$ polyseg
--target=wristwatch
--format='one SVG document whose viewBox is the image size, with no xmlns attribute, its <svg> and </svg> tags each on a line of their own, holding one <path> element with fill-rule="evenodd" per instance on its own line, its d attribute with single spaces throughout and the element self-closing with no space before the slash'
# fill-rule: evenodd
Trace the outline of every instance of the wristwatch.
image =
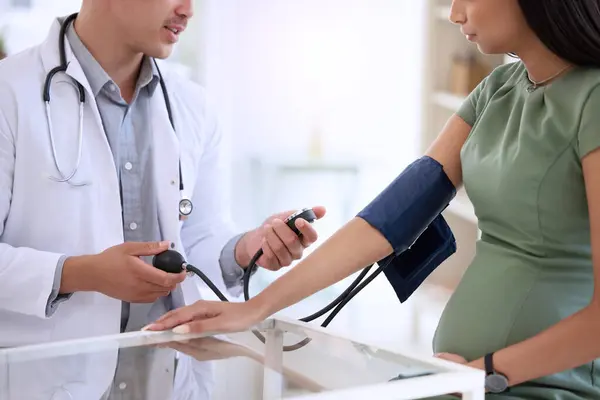
<svg viewBox="0 0 600 400">
<path fill-rule="evenodd" d="M 502 374 L 495 371 L 493 364 L 493 352 L 485 355 L 484 360 L 486 376 L 485 379 L 485 389 L 491 393 L 500 393 L 508 391 L 509 387 L 508 380 L 506 376 Z"/>
</svg>

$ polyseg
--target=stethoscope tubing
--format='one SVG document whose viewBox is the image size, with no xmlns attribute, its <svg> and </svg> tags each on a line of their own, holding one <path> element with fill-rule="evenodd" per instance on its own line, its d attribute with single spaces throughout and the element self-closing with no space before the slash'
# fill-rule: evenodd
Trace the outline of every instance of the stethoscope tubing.
<svg viewBox="0 0 600 400">
<path fill-rule="evenodd" d="M 61 178 L 57 178 L 50 176 L 51 179 L 57 182 L 68 182 L 76 186 L 83 186 L 87 183 L 72 183 L 71 180 L 77 172 L 81 161 L 82 150 L 83 134 L 84 103 L 79 103 L 79 118 L 78 141 L 78 149 L 76 163 L 71 173 L 66 178 L 59 163 L 54 140 L 52 119 L 51 115 L 50 102 L 46 102 L 45 105 L 47 117 L 49 137 L 51 147 L 54 161 L 57 170 Z"/>
<path fill-rule="evenodd" d="M 68 66 L 66 60 L 65 39 L 67 27 L 75 20 L 78 14 L 74 13 L 66 18 L 61 26 L 59 40 L 59 49 L 60 65 L 52 69 L 47 75 L 44 83 L 43 96 L 44 101 L 48 127 L 49 139 L 55 166 L 58 172 L 59 177 L 48 176 L 50 179 L 59 183 L 67 183 L 72 186 L 84 186 L 90 184 L 87 182 L 76 183 L 72 181 L 78 171 L 81 161 L 83 142 L 83 128 L 84 112 L 86 99 L 84 87 L 78 82 L 75 82 L 79 96 L 79 117 L 77 158 L 73 169 L 69 174 L 65 174 L 59 162 L 55 143 L 51 111 L 51 85 L 53 77 L 60 72 L 66 72 Z M 179 211 L 180 216 L 187 218 L 193 207 L 190 199 L 184 195 L 184 186 L 182 174 L 181 158 L 179 161 L 179 188 L 182 198 L 180 202 Z M 155 59 L 153 61 L 159 74 L 159 80 L 165 103 L 169 120 L 174 131 L 176 132 L 171 105 L 166 85 L 161 72 Z M 190 211 L 186 213 L 183 211 L 187 206 Z"/>
</svg>

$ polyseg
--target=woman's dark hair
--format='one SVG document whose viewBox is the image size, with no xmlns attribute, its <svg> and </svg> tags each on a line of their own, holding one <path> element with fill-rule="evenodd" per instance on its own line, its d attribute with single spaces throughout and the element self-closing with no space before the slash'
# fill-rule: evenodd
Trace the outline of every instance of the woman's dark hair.
<svg viewBox="0 0 600 400">
<path fill-rule="evenodd" d="M 518 0 L 526 20 L 530 27 L 549 50 L 573 64 L 581 66 L 600 67 L 600 0 Z"/>
</svg>

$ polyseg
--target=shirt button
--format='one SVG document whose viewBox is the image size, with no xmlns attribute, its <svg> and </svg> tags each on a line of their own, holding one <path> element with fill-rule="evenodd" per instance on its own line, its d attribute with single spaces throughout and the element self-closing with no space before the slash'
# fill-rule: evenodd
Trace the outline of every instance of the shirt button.
<svg viewBox="0 0 600 400">
<path fill-rule="evenodd" d="M 128 385 L 124 382 L 121 382 L 119 385 L 119 389 L 124 390 L 127 386 Z"/>
<path fill-rule="evenodd" d="M 131 222 L 129 226 L 131 230 L 133 230 L 137 229 L 137 224 L 135 222 Z"/>
<path fill-rule="evenodd" d="M 116 90 L 116 85 L 114 83 L 110 83 L 109 85 L 109 89 L 111 92 L 115 92 Z"/>
<path fill-rule="evenodd" d="M 132 168 L 132 164 L 130 162 L 126 162 L 128 163 L 124 163 L 126 164 L 124 165 L 126 170 L 131 170 Z"/>
</svg>

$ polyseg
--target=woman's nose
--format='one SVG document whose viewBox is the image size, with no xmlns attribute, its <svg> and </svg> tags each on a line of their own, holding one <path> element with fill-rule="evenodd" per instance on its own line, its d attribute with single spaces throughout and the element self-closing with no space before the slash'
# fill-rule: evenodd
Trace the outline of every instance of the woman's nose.
<svg viewBox="0 0 600 400">
<path fill-rule="evenodd" d="M 449 19 L 452 23 L 461 25 L 466 22 L 466 14 L 464 8 L 462 4 L 462 0 L 453 0 L 450 8 L 450 12 Z"/>
</svg>

